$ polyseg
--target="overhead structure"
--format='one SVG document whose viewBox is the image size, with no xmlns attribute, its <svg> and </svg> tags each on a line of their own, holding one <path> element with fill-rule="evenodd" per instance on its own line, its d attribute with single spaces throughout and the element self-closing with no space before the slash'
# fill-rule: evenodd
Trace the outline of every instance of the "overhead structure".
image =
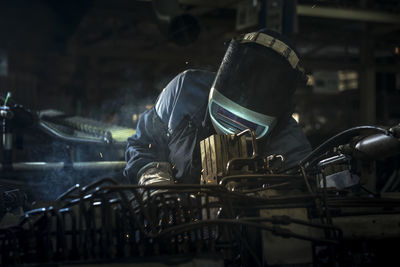
<svg viewBox="0 0 400 267">
<path fill-rule="evenodd" d="M 306 5 L 297 5 L 297 14 L 300 16 L 304 16 L 325 18 L 336 19 L 353 20 L 369 22 L 384 23 L 391 23 L 400 24 L 400 15 L 387 12 L 374 11 L 353 9 L 345 8 L 321 7 L 317 7 Z"/>
<path fill-rule="evenodd" d="M 200 33 L 200 27 L 197 19 L 193 16 L 189 14 L 184 13 L 182 9 L 180 8 L 178 0 L 153 0 L 152 2 L 155 13 L 158 20 L 161 31 L 166 35 L 169 40 L 179 45 L 187 45 L 195 41 Z"/>
</svg>

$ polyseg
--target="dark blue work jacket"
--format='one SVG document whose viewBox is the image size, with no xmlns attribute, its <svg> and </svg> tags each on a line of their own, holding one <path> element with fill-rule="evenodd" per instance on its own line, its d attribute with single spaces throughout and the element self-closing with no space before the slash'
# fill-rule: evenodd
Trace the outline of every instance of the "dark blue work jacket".
<svg viewBox="0 0 400 267">
<path fill-rule="evenodd" d="M 215 73 L 198 70 L 187 70 L 174 78 L 161 93 L 153 108 L 148 110 L 142 114 L 138 121 L 136 133 L 128 139 L 127 149 L 125 155 L 127 163 L 124 173 L 132 183 L 138 183 L 137 175 L 141 168 L 152 162 L 169 162 L 175 166 L 175 179 L 182 183 L 200 183 L 201 162 L 199 142 L 215 133 L 210 119 L 207 114 L 208 98 L 209 92 L 215 77 Z M 264 155 L 281 154 L 286 157 L 286 166 L 294 165 L 312 150 L 301 129 L 296 122 L 290 116 L 281 127 L 277 127 L 259 149 Z"/>
</svg>

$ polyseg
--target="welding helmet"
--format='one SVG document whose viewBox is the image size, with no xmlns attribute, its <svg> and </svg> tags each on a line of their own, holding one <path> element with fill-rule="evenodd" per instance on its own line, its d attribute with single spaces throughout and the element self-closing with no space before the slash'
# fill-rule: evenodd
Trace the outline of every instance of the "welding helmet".
<svg viewBox="0 0 400 267">
<path fill-rule="evenodd" d="M 213 126 L 219 134 L 232 134 L 248 129 L 253 131 L 257 139 L 267 136 L 280 118 L 288 114 L 293 106 L 292 98 L 299 81 L 303 81 L 304 75 L 300 67 L 297 54 L 292 46 L 278 33 L 266 30 L 245 34 L 231 41 L 223 59 L 209 94 L 208 109 Z"/>
</svg>

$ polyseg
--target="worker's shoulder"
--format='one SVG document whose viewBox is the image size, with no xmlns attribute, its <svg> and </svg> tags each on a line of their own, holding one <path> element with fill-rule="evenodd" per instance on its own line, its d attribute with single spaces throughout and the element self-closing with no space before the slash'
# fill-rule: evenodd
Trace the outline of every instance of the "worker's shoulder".
<svg viewBox="0 0 400 267">
<path fill-rule="evenodd" d="M 160 96 L 159 100 L 172 99 L 178 100 L 179 99 L 183 99 L 197 95 L 207 94 L 207 96 L 215 77 L 215 73 L 208 71 L 193 69 L 189 69 L 180 73 L 172 79 L 164 89 Z"/>
<path fill-rule="evenodd" d="M 216 73 L 208 71 L 197 69 L 189 69 L 184 71 L 177 75 L 178 80 L 180 80 L 182 89 L 189 87 L 193 88 L 194 87 L 200 89 L 209 90 L 215 78 Z"/>
<path fill-rule="evenodd" d="M 191 105 L 208 99 L 208 95 L 215 77 L 214 73 L 208 71 L 189 69 L 179 74 L 180 81 L 178 82 L 176 94 L 176 98 L 175 98 L 177 102 L 185 102 L 181 104 L 187 104 L 188 101 Z"/>
<path fill-rule="evenodd" d="M 170 130 L 174 130 L 177 125 L 186 115 L 192 118 L 199 116 L 204 117 L 203 110 L 204 109 L 208 99 L 208 95 L 215 76 L 213 72 L 198 70 L 186 70 L 175 77 L 166 87 L 160 95 L 155 105 L 156 112 L 163 122 L 167 124 Z"/>
<path fill-rule="evenodd" d="M 182 76 L 194 79 L 200 78 L 198 79 L 214 79 L 216 74 L 215 72 L 205 70 L 197 69 L 187 69 L 178 74 L 177 76 Z"/>
</svg>

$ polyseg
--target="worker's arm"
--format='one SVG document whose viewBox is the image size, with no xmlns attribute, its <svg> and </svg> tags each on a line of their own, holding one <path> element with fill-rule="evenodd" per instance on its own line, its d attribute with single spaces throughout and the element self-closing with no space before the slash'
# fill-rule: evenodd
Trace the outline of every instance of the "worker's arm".
<svg viewBox="0 0 400 267">
<path fill-rule="evenodd" d="M 182 146 L 185 140 L 185 136 L 179 136 L 180 130 L 177 134 L 177 129 L 185 128 L 188 117 L 194 124 L 201 124 L 204 114 L 204 107 L 207 103 L 208 93 L 215 74 L 211 72 L 194 70 L 188 70 L 176 76 L 165 88 L 160 95 L 153 108 L 142 115 L 139 120 L 135 135 L 128 139 L 128 146 L 126 152 L 127 165 L 124 174 L 129 177 L 132 183 L 141 183 L 140 179 L 143 174 L 154 175 L 154 170 L 148 170 L 157 166 L 163 170 L 162 175 L 169 175 L 168 164 L 171 165 L 171 160 L 182 163 L 178 167 L 182 172 L 191 162 L 194 145 L 188 146 Z M 142 181 L 150 181 L 152 177 L 143 177 Z M 170 156 L 171 146 L 175 154 Z M 196 140 L 186 140 L 194 144 Z M 182 147 L 188 150 L 181 151 Z M 158 180 L 156 176 L 154 180 Z"/>
<path fill-rule="evenodd" d="M 135 134 L 128 139 L 127 150 L 126 148 L 125 156 L 127 164 L 123 174 L 128 177 L 131 183 L 138 183 L 141 175 L 145 169 L 144 167 L 150 167 L 153 162 L 164 162 L 168 161 L 168 143 L 167 128 L 156 113 L 154 107 L 141 115 L 138 122 Z"/>
</svg>

